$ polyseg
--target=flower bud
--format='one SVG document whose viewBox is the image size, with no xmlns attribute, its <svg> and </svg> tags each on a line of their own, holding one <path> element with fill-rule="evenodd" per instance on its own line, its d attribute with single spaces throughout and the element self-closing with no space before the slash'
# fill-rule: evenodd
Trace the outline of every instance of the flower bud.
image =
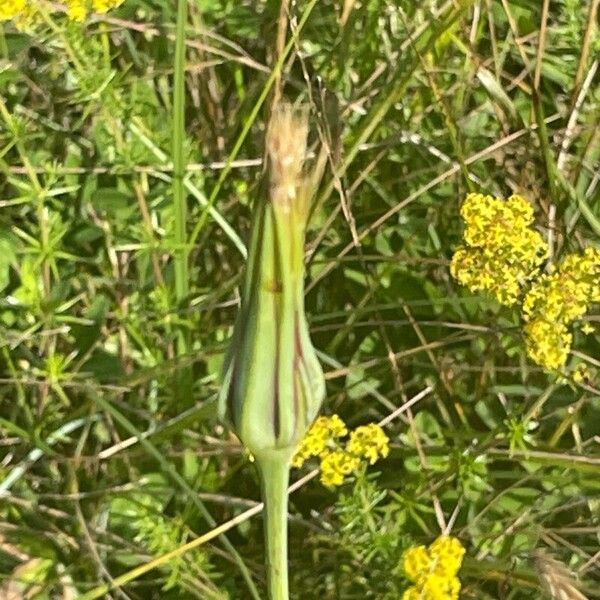
<svg viewBox="0 0 600 600">
<path fill-rule="evenodd" d="M 283 105 L 274 112 L 267 134 L 267 154 L 269 178 L 268 198 L 260 197 L 256 206 L 240 309 L 235 325 L 230 347 L 225 360 L 222 387 L 219 399 L 219 412 L 248 449 L 256 456 L 278 450 L 285 450 L 292 454 L 317 414 L 323 398 L 325 389 L 323 373 L 310 339 L 304 308 L 304 247 L 307 216 L 313 190 L 302 174 L 307 142 L 307 118 L 289 105 Z"/>
</svg>

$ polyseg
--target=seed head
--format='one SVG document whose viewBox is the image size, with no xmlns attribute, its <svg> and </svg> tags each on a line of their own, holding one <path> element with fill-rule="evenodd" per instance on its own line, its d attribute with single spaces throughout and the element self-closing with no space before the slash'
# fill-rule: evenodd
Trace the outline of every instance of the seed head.
<svg viewBox="0 0 600 600">
<path fill-rule="evenodd" d="M 271 191 L 271 200 L 275 206 L 279 206 L 288 211 L 292 204 L 298 199 L 300 189 L 303 185 L 302 170 L 307 150 L 308 118 L 306 110 L 296 108 L 286 102 L 276 108 L 272 116 L 267 133 L 266 146 L 269 164 L 269 171 Z"/>
</svg>

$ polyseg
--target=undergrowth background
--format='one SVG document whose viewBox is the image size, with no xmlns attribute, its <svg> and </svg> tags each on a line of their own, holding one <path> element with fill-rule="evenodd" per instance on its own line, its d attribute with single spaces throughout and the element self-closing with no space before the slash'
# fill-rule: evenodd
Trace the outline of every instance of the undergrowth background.
<svg viewBox="0 0 600 600">
<path fill-rule="evenodd" d="M 600 227 L 599 161 L 598 0 L 298 1 L 289 4 L 289 23 L 278 1 L 191 0 L 188 5 L 185 135 L 189 292 L 181 299 L 174 276 L 178 219 L 172 195 L 172 97 L 176 2 L 128 0 L 117 10 L 76 23 L 55 12 L 28 34 L 0 23 L 0 598 L 75 598 L 84 593 L 111 598 L 249 598 L 265 596 L 261 517 L 245 516 L 225 535 L 165 559 L 164 555 L 255 506 L 259 492 L 254 466 L 235 440 L 216 422 L 215 399 L 223 352 L 235 316 L 252 200 L 258 194 L 265 123 L 274 88 L 311 106 L 312 140 L 328 143 L 332 155 L 312 217 L 307 254 L 307 311 L 329 384 L 324 413 L 338 413 L 351 427 L 395 415 L 385 427 L 393 446 L 389 457 L 339 489 L 329 490 L 312 478 L 290 496 L 292 598 L 398 599 L 408 585 L 400 566 L 401 553 L 412 544 L 429 543 L 447 527 L 467 547 L 461 598 L 522 600 L 544 598 L 540 549 L 571 568 L 588 598 L 600 598 L 600 384 L 593 374 L 600 365 L 600 333 L 575 333 L 573 360 L 587 364 L 591 375 L 579 383 L 562 381 L 531 363 L 525 355 L 518 313 L 458 286 L 449 276 L 449 261 L 461 238 L 460 202 L 470 190 L 505 197 L 516 191 L 534 203 L 537 226 L 551 242 L 553 257 L 599 243 Z M 281 81 L 274 75 L 278 59 L 284 67 Z M 597 305 L 586 319 L 600 322 Z M 109 593 L 97 586 L 123 584 Z"/>
</svg>

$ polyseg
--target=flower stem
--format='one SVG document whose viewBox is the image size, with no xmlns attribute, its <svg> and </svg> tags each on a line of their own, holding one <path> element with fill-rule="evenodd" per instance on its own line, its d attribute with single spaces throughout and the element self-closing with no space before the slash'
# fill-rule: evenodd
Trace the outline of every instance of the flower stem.
<svg viewBox="0 0 600 600">
<path fill-rule="evenodd" d="M 177 9 L 176 41 L 175 52 L 173 94 L 173 128 L 172 132 L 174 227 L 174 258 L 175 294 L 178 306 L 187 298 L 189 291 L 187 232 L 187 202 L 184 179 L 186 165 L 185 146 L 185 92 L 186 40 L 187 6 L 188 0 L 178 0 Z M 177 376 L 179 383 L 177 387 L 178 396 L 189 398 L 191 394 L 191 374 L 189 368 L 184 368 Z M 181 357 L 187 354 L 189 346 L 189 332 L 180 326 L 177 337 L 177 356 Z"/>
<path fill-rule="evenodd" d="M 261 477 L 263 500 L 265 505 L 264 514 L 265 541 L 267 550 L 267 561 L 269 596 L 270 600 L 289 600 L 288 579 L 287 544 L 287 525 L 288 489 L 291 456 L 288 450 L 275 450 L 255 457 Z"/>
</svg>

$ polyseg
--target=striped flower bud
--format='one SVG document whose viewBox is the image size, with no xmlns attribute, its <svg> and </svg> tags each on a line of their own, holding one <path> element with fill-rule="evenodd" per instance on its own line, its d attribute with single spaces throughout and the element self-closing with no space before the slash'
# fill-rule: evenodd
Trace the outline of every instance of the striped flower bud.
<svg viewBox="0 0 600 600">
<path fill-rule="evenodd" d="M 240 308 L 229 350 L 225 360 L 223 382 L 219 400 L 219 411 L 247 448 L 256 456 L 276 450 L 284 450 L 292 454 L 317 414 L 323 398 L 325 389 L 323 373 L 310 339 L 304 308 L 304 250 L 306 223 L 313 189 L 302 173 L 307 145 L 307 118 L 289 105 L 282 105 L 274 113 L 267 132 L 267 156 L 269 179 L 268 194 L 257 201 Z"/>
</svg>

